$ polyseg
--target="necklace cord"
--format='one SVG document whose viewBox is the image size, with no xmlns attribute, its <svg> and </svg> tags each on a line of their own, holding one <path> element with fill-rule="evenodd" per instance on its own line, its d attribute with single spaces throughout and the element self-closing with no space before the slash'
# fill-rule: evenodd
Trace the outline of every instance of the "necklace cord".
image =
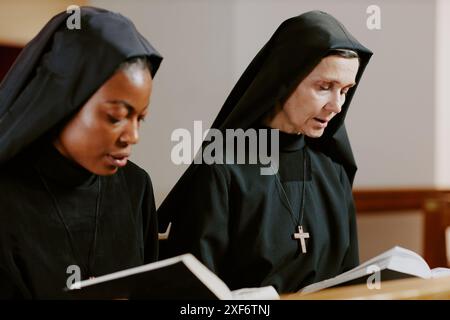
<svg viewBox="0 0 450 320">
<path fill-rule="evenodd" d="M 34 167 L 41 181 L 51 198 L 59 218 L 64 227 L 69 239 L 70 244 L 73 254 L 80 263 L 84 260 L 81 260 L 81 254 L 75 246 L 75 242 L 68 226 L 65 221 L 55 195 L 51 191 L 50 187 L 38 168 Z M 95 226 L 93 238 L 92 242 L 89 249 L 87 265 L 85 265 L 86 272 L 89 277 L 91 274 L 93 259 L 96 249 L 96 244 L 98 229 L 98 220 L 100 204 L 101 190 L 101 180 L 98 176 L 98 183 L 96 203 L 95 222 Z"/>
<path fill-rule="evenodd" d="M 279 176 L 279 173 L 275 173 L 275 170 L 271 167 L 273 171 L 276 176 L 276 180 L 279 185 L 280 189 L 281 189 L 288 206 L 290 213 L 291 219 L 295 226 L 301 226 L 302 224 L 303 219 L 304 215 L 305 199 L 306 191 L 306 172 L 307 158 L 306 147 L 304 147 L 303 152 L 303 182 L 302 193 L 301 206 L 300 217 L 296 225 L 295 223 L 294 212 L 291 205 L 291 204 L 284 188 L 281 182 L 281 180 Z"/>
</svg>

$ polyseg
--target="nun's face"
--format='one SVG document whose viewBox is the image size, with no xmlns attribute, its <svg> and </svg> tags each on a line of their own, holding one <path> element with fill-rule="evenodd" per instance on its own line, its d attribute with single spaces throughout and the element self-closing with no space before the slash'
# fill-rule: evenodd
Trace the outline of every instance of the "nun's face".
<svg viewBox="0 0 450 320">
<path fill-rule="evenodd" d="M 63 155 L 72 160 L 91 172 L 100 175 L 110 175 L 115 173 L 119 167 L 125 166 L 130 155 L 132 146 L 138 142 L 139 138 L 138 132 L 140 123 L 146 115 L 152 88 L 152 79 L 148 70 L 142 70 L 135 68 L 128 72 L 118 71 L 106 82 L 96 92 L 62 130 L 54 143 L 56 147 Z"/>
<path fill-rule="evenodd" d="M 355 80 L 359 66 L 359 60 L 356 58 L 346 58 L 338 56 L 328 56 L 323 59 L 306 78 L 304 78 L 279 111 L 271 121 L 271 126 L 289 133 L 294 133 L 303 134 L 309 137 L 316 138 L 321 137 L 330 120 L 341 111 L 341 108 L 345 101 L 348 90 L 355 85 Z"/>
</svg>

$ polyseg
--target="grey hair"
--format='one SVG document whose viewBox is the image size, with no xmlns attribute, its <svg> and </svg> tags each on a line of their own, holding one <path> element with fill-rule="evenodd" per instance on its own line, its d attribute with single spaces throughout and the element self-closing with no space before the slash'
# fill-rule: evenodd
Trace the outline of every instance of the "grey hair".
<svg viewBox="0 0 450 320">
<path fill-rule="evenodd" d="M 328 51 L 326 56 L 339 56 L 345 58 L 360 58 L 357 52 L 352 50 L 346 49 L 332 49 Z"/>
</svg>

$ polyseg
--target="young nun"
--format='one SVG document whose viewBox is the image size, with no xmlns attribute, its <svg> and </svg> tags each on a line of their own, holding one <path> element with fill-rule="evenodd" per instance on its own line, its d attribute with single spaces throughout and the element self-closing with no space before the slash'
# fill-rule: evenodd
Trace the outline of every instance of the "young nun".
<svg viewBox="0 0 450 320">
<path fill-rule="evenodd" d="M 130 20 L 119 14 L 100 9 L 81 7 L 81 29 L 68 29 L 66 21 L 70 14 L 64 12 L 54 17 L 24 49 L 0 86 L 0 299 L 21 298 L 57 299 L 69 297 L 64 293 L 69 277 L 79 271 L 80 279 L 86 279 L 157 260 L 157 222 L 152 184 L 147 172 L 128 160 L 133 147 L 139 140 L 139 124 L 147 114 L 153 79 L 162 59 L 160 55 L 138 31 Z"/>
<path fill-rule="evenodd" d="M 241 164 L 230 161 L 229 149 L 225 150 L 224 163 L 192 164 L 158 209 L 161 233 L 172 223 L 168 239 L 161 243 L 161 254 L 165 257 L 191 251 L 233 289 L 271 285 L 280 293 L 294 292 L 309 284 L 335 276 L 359 264 L 358 246 L 352 188 L 356 167 L 344 124 L 345 117 L 358 84 L 372 53 L 357 41 L 341 23 L 326 12 L 312 11 L 284 21 L 250 64 L 235 86 L 212 125 L 226 136 L 226 129 L 279 129 L 279 149 L 270 152 L 279 151 L 279 164 L 270 168 L 260 161 L 256 164 L 247 163 Z M 273 170 L 272 174 L 262 174 L 261 168 Z"/>
</svg>

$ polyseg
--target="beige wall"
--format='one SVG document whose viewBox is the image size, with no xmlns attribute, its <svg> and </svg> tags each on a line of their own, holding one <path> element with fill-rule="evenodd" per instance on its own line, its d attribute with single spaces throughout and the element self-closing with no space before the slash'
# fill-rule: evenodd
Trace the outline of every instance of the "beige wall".
<svg viewBox="0 0 450 320">
<path fill-rule="evenodd" d="M 56 14 L 67 9 L 67 7 L 73 4 L 82 5 L 86 4 L 87 0 L 2 0 L 0 2 L 0 44 L 18 46 L 22 46 L 28 42 L 33 37 L 34 37 L 50 18 Z"/>
<path fill-rule="evenodd" d="M 436 69 L 435 80 L 436 107 L 435 120 L 436 124 L 435 128 L 435 143 L 437 155 L 435 158 L 436 164 L 435 176 L 436 184 L 440 186 L 448 186 L 450 179 L 450 145 L 448 141 L 450 140 L 450 89 L 449 91 L 450 78 L 450 1 L 446 0 L 437 0 L 436 11 L 436 44 L 435 61 Z"/>
<path fill-rule="evenodd" d="M 424 254 L 423 247 L 423 214 L 418 211 L 400 212 L 375 212 L 359 215 L 358 222 L 360 260 L 365 261 L 377 254 L 397 245 L 410 249 L 420 254 Z"/>
</svg>

